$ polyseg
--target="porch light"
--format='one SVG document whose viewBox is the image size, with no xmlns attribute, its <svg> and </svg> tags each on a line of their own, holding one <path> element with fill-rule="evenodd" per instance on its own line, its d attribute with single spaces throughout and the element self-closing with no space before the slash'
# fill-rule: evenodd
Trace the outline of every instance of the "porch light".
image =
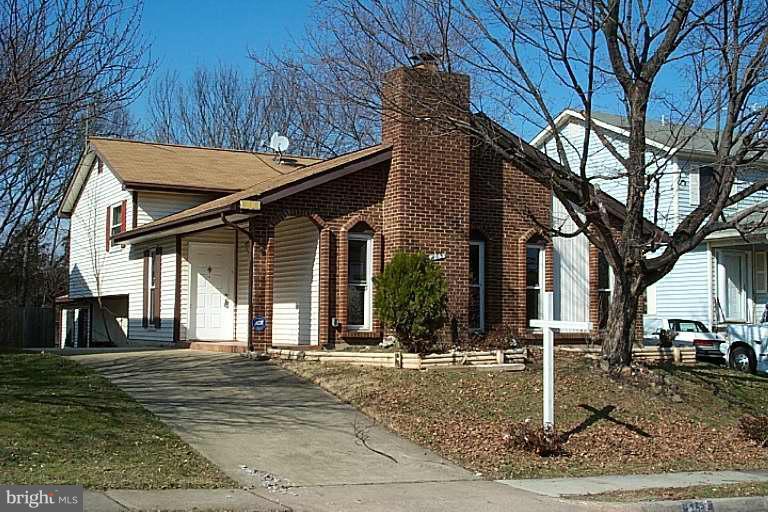
<svg viewBox="0 0 768 512">
<path fill-rule="evenodd" d="M 247 210 L 259 211 L 261 208 L 261 202 L 257 200 L 240 200 L 238 206 L 239 211 L 249 211 Z"/>
</svg>

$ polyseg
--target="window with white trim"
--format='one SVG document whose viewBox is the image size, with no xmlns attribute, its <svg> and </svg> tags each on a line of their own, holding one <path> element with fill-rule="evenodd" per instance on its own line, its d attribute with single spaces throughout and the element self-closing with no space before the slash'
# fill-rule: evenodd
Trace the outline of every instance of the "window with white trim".
<svg viewBox="0 0 768 512">
<path fill-rule="evenodd" d="M 470 252 L 469 256 L 470 270 L 469 282 L 470 292 L 470 303 L 469 328 L 482 331 L 485 326 L 485 241 L 470 241 Z"/>
<path fill-rule="evenodd" d="M 537 244 L 528 244 L 526 250 L 526 325 L 530 325 L 530 320 L 543 318 L 541 307 L 541 295 L 544 290 L 545 266 L 545 246 Z"/>
<path fill-rule="evenodd" d="M 372 293 L 373 285 L 372 281 L 373 259 L 373 236 L 368 233 L 349 233 L 348 238 L 348 310 L 347 327 L 352 330 L 370 330 L 372 326 Z"/>
<path fill-rule="evenodd" d="M 598 274 L 597 278 L 598 306 L 598 328 L 602 329 L 606 328 L 613 287 L 613 280 L 612 271 L 603 252 L 598 252 Z"/>
<path fill-rule="evenodd" d="M 123 229 L 123 203 L 119 203 L 111 207 L 110 214 L 110 232 L 111 238 L 121 233 Z"/>
</svg>

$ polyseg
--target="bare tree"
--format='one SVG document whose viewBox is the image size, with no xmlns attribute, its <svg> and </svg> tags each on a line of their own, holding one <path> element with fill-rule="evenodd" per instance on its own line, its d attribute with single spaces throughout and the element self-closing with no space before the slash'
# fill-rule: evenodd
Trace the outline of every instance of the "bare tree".
<svg viewBox="0 0 768 512">
<path fill-rule="evenodd" d="M 152 66 L 145 53 L 147 49 L 139 34 L 141 3 L 115 0 L 1 0 L 0 5 L 0 263 L 18 253 L 20 248 L 36 244 L 45 248 L 49 264 L 60 264 L 63 253 L 62 223 L 55 217 L 56 209 L 70 173 L 83 147 L 86 131 L 103 133 L 124 132 L 129 123 L 125 107 L 140 90 Z"/>
<path fill-rule="evenodd" d="M 233 67 L 221 65 L 213 70 L 198 68 L 187 82 L 174 73 L 166 74 L 154 83 L 150 95 L 150 124 L 155 140 L 167 142 L 258 151 L 263 150 L 271 134 L 276 131 L 288 136 L 291 141 L 290 152 L 307 155 L 331 155 L 372 143 L 376 129 L 358 122 L 341 128 L 338 123 L 358 118 L 352 113 L 340 113 L 338 104 L 317 99 L 317 93 L 294 66 L 259 59 L 250 75 L 244 75 Z"/>
<path fill-rule="evenodd" d="M 764 156 L 768 139 L 766 80 L 768 52 L 768 5 L 758 0 L 674 0 L 662 3 L 649 0 L 394 0 L 337 0 L 322 2 L 322 19 L 299 51 L 306 79 L 340 102 L 353 104 L 373 118 L 380 110 L 384 71 L 407 63 L 410 56 L 425 51 L 440 56 L 444 71 L 466 71 L 473 75 L 472 109 L 519 127 L 550 128 L 554 143 L 553 159 L 532 151 L 522 140 L 512 144 L 498 125 L 473 115 L 470 122 L 445 113 L 456 110 L 440 105 L 431 119 L 445 129 L 462 130 L 506 159 L 536 158 L 528 173 L 551 188 L 577 227 L 576 232 L 565 232 L 557 226 L 546 226 L 554 236 L 574 236 L 583 232 L 603 253 L 616 278 L 602 350 L 604 359 L 612 369 L 629 364 L 639 306 L 646 289 L 669 272 L 679 258 L 717 231 L 734 227 L 744 232 L 763 225 L 767 205 L 761 203 L 738 209 L 739 202 L 768 187 L 768 178 L 736 190 L 736 177 Z M 715 184 L 706 198 L 661 241 L 646 219 L 659 220 L 659 180 L 672 168 L 666 163 L 676 149 L 704 136 L 715 155 Z M 600 107 L 624 109 L 627 144 L 619 144 L 594 122 L 592 113 Z M 566 107 L 582 112 L 585 135 L 583 144 L 568 140 L 556 127 L 556 115 Z M 671 121 L 663 135 L 672 152 L 652 153 L 647 148 L 649 110 L 666 115 Z M 616 159 L 621 167 L 601 176 L 590 173 L 590 144 L 596 137 Z M 624 222 L 617 224 L 597 184 L 619 183 L 626 206 Z M 437 79 L 433 87 L 446 87 Z"/>
</svg>

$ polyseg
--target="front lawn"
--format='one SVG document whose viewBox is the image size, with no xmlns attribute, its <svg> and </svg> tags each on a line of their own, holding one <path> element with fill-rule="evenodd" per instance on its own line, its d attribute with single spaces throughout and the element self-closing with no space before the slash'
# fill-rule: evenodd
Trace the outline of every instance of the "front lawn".
<svg viewBox="0 0 768 512">
<path fill-rule="evenodd" d="M 0 353 L 0 484 L 77 484 L 96 489 L 121 488 L 143 489 L 231 487 L 236 485 L 207 460 L 192 449 L 138 403 L 93 371 L 63 358 L 49 355 Z"/>
<path fill-rule="evenodd" d="M 690 368 L 676 366 L 654 369 L 677 391 L 671 394 L 650 386 L 615 382 L 592 367 L 593 363 L 579 355 L 560 352 L 556 356 L 557 379 L 556 414 L 558 429 L 566 438 L 567 456 L 544 458 L 525 452 L 508 449 L 505 440 L 510 424 L 528 419 L 537 423 L 541 421 L 542 385 L 541 365 L 536 362 L 523 372 L 498 373 L 442 370 L 416 371 L 324 365 L 308 362 L 285 362 L 285 366 L 298 374 L 318 383 L 398 433 L 490 478 L 512 478 L 573 476 L 768 467 L 768 451 L 743 438 L 737 428 L 737 420 L 743 413 L 768 414 L 768 378 L 738 374 L 715 366 Z"/>
</svg>

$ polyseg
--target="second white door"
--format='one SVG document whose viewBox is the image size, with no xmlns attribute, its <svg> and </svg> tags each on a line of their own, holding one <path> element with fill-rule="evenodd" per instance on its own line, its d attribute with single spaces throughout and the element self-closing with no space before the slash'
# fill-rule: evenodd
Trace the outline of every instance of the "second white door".
<svg viewBox="0 0 768 512">
<path fill-rule="evenodd" d="M 747 321 L 747 291 L 748 285 L 747 262 L 747 254 L 739 251 L 719 251 L 719 280 L 718 284 L 720 305 L 726 321 L 742 322 Z"/>
<path fill-rule="evenodd" d="M 275 227 L 275 244 L 273 290 L 273 314 L 272 343 L 276 345 L 318 345 L 319 325 L 319 233 L 317 228 L 308 218 L 288 218 Z"/>
</svg>

